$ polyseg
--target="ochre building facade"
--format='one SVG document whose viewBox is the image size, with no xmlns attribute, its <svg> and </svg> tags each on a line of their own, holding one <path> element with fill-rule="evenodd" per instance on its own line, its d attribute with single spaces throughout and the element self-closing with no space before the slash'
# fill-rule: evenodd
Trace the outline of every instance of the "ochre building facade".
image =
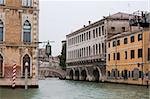
<svg viewBox="0 0 150 99">
<path fill-rule="evenodd" d="M 147 29 L 142 29 L 138 31 L 130 32 L 126 32 L 119 34 L 116 35 L 108 39 L 107 44 L 107 54 L 106 69 L 107 81 L 111 82 L 120 83 L 132 84 L 143 85 L 147 85 L 148 81 L 150 84 L 150 30 L 149 28 Z"/>
</svg>

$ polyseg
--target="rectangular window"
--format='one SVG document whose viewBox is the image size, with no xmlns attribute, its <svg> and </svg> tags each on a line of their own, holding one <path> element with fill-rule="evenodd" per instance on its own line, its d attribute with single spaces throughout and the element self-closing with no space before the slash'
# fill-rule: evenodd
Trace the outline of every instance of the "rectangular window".
<svg viewBox="0 0 150 99">
<path fill-rule="evenodd" d="M 129 79 L 131 77 L 130 72 L 129 70 L 128 75 Z"/>
<path fill-rule="evenodd" d="M 31 7 L 32 5 L 32 0 L 22 0 L 22 6 Z"/>
<path fill-rule="evenodd" d="M 117 46 L 121 45 L 120 44 L 120 40 L 117 40 Z"/>
<path fill-rule="evenodd" d="M 132 36 L 130 37 L 131 43 L 134 42 L 134 36 Z"/>
<path fill-rule="evenodd" d="M 113 55 L 115 61 L 115 52 Z"/>
<path fill-rule="evenodd" d="M 118 51 L 117 56 L 117 60 L 120 60 L 120 53 Z"/>
<path fill-rule="evenodd" d="M 99 27 L 99 36 L 101 36 L 101 27 Z"/>
<path fill-rule="evenodd" d="M 132 60 L 135 56 L 135 50 L 131 50 L 130 56 Z"/>
<path fill-rule="evenodd" d="M 143 72 L 139 71 L 139 78 L 142 78 L 142 73 Z"/>
<path fill-rule="evenodd" d="M 99 42 L 99 54 L 101 54 L 101 44 Z"/>
<path fill-rule="evenodd" d="M 88 32 L 86 32 L 86 40 L 88 40 Z"/>
<path fill-rule="evenodd" d="M 127 51 L 125 51 L 125 59 L 127 59 Z"/>
<path fill-rule="evenodd" d="M 108 54 L 108 61 L 110 61 L 110 54 Z"/>
<path fill-rule="evenodd" d="M 143 54 L 141 53 L 143 52 L 142 49 L 138 49 L 138 58 L 142 58 Z"/>
<path fill-rule="evenodd" d="M 86 34 L 84 32 L 84 42 L 86 39 Z"/>
<path fill-rule="evenodd" d="M 89 56 L 91 56 L 91 47 L 89 45 Z"/>
<path fill-rule="evenodd" d="M 131 76 L 133 79 L 134 75 L 134 71 L 132 71 L 132 74 Z"/>
<path fill-rule="evenodd" d="M 82 40 L 82 38 L 80 34 L 79 39 L 80 37 L 79 42 L 83 41 Z"/>
<path fill-rule="evenodd" d="M 118 77 L 120 77 L 120 72 L 118 70 Z"/>
<path fill-rule="evenodd" d="M 0 4 L 4 4 L 4 0 L 0 0 Z"/>
<path fill-rule="evenodd" d="M 89 30 L 89 41 L 91 38 L 91 32 Z"/>
<path fill-rule="evenodd" d="M 84 35 L 82 33 L 82 42 L 84 39 Z"/>
<path fill-rule="evenodd" d="M 102 26 L 102 35 L 104 35 L 104 26 Z"/>
<path fill-rule="evenodd" d="M 148 61 L 150 61 L 150 48 L 148 48 Z"/>
<path fill-rule="evenodd" d="M 0 27 L 0 42 L 3 42 L 3 27 Z"/>
<path fill-rule="evenodd" d="M 142 39 L 142 34 L 138 34 L 138 41 L 141 41 Z"/>
<path fill-rule="evenodd" d="M 96 28 L 96 37 L 98 37 L 98 28 Z"/>
<path fill-rule="evenodd" d="M 110 41 L 108 44 L 108 48 L 110 48 Z"/>
<path fill-rule="evenodd" d="M 93 38 L 95 38 L 95 28 L 93 31 Z"/>
<path fill-rule="evenodd" d="M 124 44 L 128 44 L 128 38 L 124 38 Z"/>
</svg>

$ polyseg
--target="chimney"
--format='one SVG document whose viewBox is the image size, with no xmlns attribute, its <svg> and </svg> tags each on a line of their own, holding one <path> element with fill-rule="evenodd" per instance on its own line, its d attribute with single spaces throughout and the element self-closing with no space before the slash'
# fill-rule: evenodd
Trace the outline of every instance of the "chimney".
<svg viewBox="0 0 150 99">
<path fill-rule="evenodd" d="M 90 26 L 91 22 L 91 21 L 88 21 Z"/>
</svg>

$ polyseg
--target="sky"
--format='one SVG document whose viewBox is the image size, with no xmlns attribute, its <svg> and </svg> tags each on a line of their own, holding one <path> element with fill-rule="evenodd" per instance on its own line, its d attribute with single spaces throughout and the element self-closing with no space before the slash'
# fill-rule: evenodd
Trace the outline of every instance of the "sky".
<svg viewBox="0 0 150 99">
<path fill-rule="evenodd" d="M 149 11 L 150 13 L 150 0 L 39 0 L 40 2 L 40 6 L 39 25 L 39 40 L 42 41 L 55 41 L 51 43 L 52 47 L 52 55 L 55 56 L 60 55 L 62 46 L 61 42 L 62 40 L 66 40 L 66 35 L 83 27 L 83 25 L 88 25 L 88 23 L 89 19 L 92 23 L 99 20 L 103 18 L 103 16 L 107 16 L 118 12 L 131 13 L 132 13 L 138 10 L 143 11 Z M 45 44 L 43 44 L 39 46 L 41 47 L 45 47 Z"/>
</svg>

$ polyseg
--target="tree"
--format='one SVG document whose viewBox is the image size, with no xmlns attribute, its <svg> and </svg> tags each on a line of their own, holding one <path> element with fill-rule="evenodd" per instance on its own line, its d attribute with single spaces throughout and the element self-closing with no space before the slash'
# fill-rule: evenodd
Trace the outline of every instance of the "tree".
<svg viewBox="0 0 150 99">
<path fill-rule="evenodd" d="M 62 47 L 61 55 L 59 57 L 60 61 L 60 65 L 63 70 L 66 70 L 66 42 Z"/>
</svg>

